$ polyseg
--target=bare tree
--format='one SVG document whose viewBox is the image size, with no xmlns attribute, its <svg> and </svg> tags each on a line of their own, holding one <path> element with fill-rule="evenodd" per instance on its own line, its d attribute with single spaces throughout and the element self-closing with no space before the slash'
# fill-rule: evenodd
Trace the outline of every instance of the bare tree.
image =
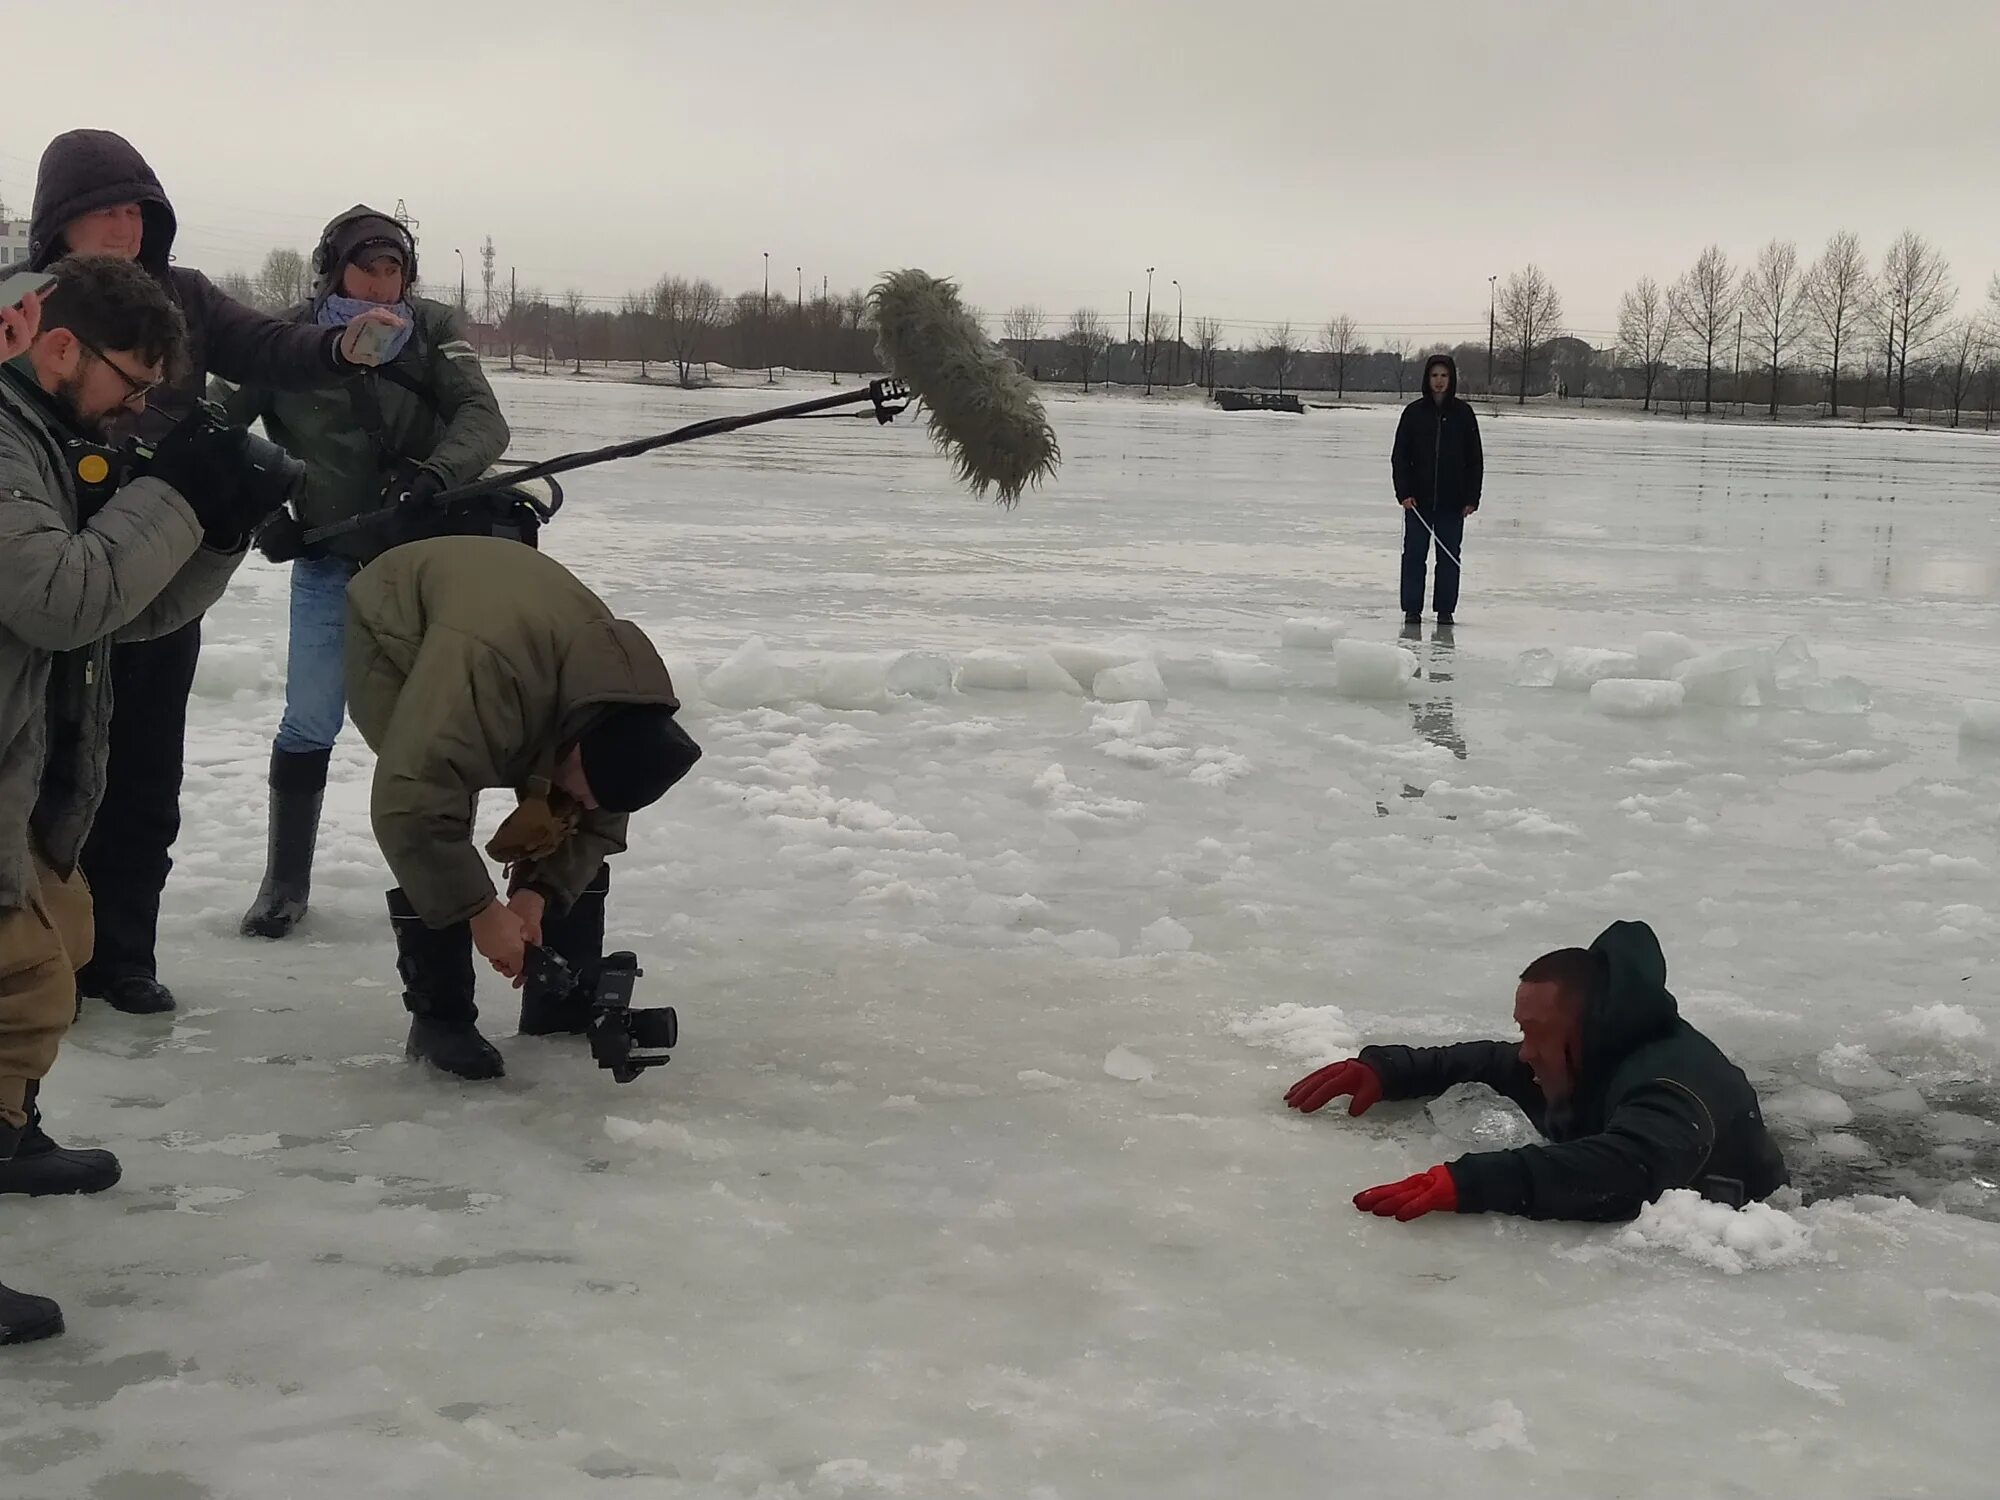
<svg viewBox="0 0 2000 1500">
<path fill-rule="evenodd" d="M 1830 414 L 1837 419 L 1840 407 L 1840 378 L 1844 354 L 1867 312 L 1871 287 L 1866 258 L 1856 235 L 1843 230 L 1831 236 L 1825 248 L 1806 276 L 1803 288 L 1807 322 L 1807 336 L 1815 352 L 1827 363 Z"/>
<path fill-rule="evenodd" d="M 1672 320 L 1667 297 L 1652 277 L 1642 277 L 1620 300 L 1617 352 L 1632 367 L 1640 370 L 1642 387 L 1642 411 L 1650 411 L 1670 344 Z"/>
<path fill-rule="evenodd" d="M 1743 313 L 1756 333 L 1759 351 L 1770 376 L 1768 411 L 1772 421 L 1777 419 L 1782 372 L 1785 361 L 1803 335 L 1806 325 L 1805 276 L 1799 265 L 1796 245 L 1792 242 L 1773 240 L 1763 247 L 1754 266 L 1744 272 L 1741 293 Z"/>
<path fill-rule="evenodd" d="M 1896 413 L 1899 418 L 1906 414 L 1908 369 L 1912 355 L 1920 356 L 1935 342 L 1957 299 L 1948 261 L 1916 232 L 1907 230 L 1892 244 L 1883 261 L 1878 294 L 1882 305 L 1896 384 Z"/>
<path fill-rule="evenodd" d="M 481 321 L 490 325 L 497 321 L 496 292 L 496 250 L 492 237 L 487 234 L 480 250 L 482 293 L 482 308 Z"/>
<path fill-rule="evenodd" d="M 259 299 L 259 292 L 256 280 L 250 275 L 241 271 L 232 271 L 216 276 L 215 283 L 217 289 L 236 302 L 249 306 L 257 306 Z"/>
<path fill-rule="evenodd" d="M 1362 351 L 1358 326 L 1352 317 L 1342 314 L 1331 319 L 1321 331 L 1321 345 L 1328 356 L 1332 368 L 1337 399 L 1344 399 L 1345 379 L 1349 360 Z"/>
<path fill-rule="evenodd" d="M 1062 336 L 1062 344 L 1072 369 L 1082 381 L 1085 393 L 1089 391 L 1092 370 L 1097 360 L 1111 345 L 1111 335 L 1102 318 L 1094 311 L 1079 308 L 1072 316 Z"/>
<path fill-rule="evenodd" d="M 1279 394 L 1284 395 L 1288 381 L 1293 373 L 1301 346 L 1288 321 L 1275 327 L 1265 346 L 1264 353 Z"/>
<path fill-rule="evenodd" d="M 564 293 L 563 306 L 569 325 L 574 373 L 582 374 L 582 352 L 581 321 L 585 306 L 585 297 L 579 289 L 571 288 Z"/>
<path fill-rule="evenodd" d="M 1512 274 L 1500 294 L 1498 313 L 1499 333 L 1504 347 L 1515 354 L 1520 362 L 1516 404 L 1524 404 L 1535 355 L 1561 333 L 1562 306 L 1559 294 L 1538 266 L 1532 264 Z"/>
<path fill-rule="evenodd" d="M 640 366 L 640 381 L 650 380 L 649 367 L 652 356 L 653 312 L 654 301 L 651 292 L 636 291 L 625 294 L 620 300 L 618 317 L 627 334 L 628 346 L 634 359 Z"/>
<path fill-rule="evenodd" d="M 1173 336 L 1174 317 L 1161 311 L 1153 313 L 1144 330 L 1144 342 L 1142 346 L 1142 358 L 1144 377 L 1149 394 L 1163 347 Z"/>
<path fill-rule="evenodd" d="M 1985 347 L 1985 331 L 1979 319 L 1967 316 L 1952 323 L 1941 336 L 1942 353 L 1937 372 L 1938 379 L 1948 397 L 1952 415 L 1951 426 L 1959 427 L 1963 409 L 1971 392 Z"/>
<path fill-rule="evenodd" d="M 653 291 L 654 307 L 668 358 L 675 364 L 679 382 L 684 388 L 692 386 L 691 367 L 710 358 L 710 345 L 723 320 L 725 299 L 719 288 L 709 281 L 670 276 L 662 278 Z"/>
<path fill-rule="evenodd" d="M 1699 352 L 1703 369 L 1703 404 L 1705 413 L 1713 411 L 1713 383 L 1716 353 L 1737 311 L 1738 280 L 1725 252 L 1717 245 L 1708 246 L 1693 265 L 1675 284 L 1669 294 L 1671 315 L 1681 325 L 1694 349 Z"/>
<path fill-rule="evenodd" d="M 1006 338 L 1028 347 L 1023 356 L 1024 361 L 1031 357 L 1034 344 L 1040 339 L 1046 320 L 1046 313 L 1040 306 L 1022 304 L 1009 309 L 1003 318 L 1003 333 Z"/>
<path fill-rule="evenodd" d="M 1198 368 L 1201 372 L 1201 383 L 1212 392 L 1215 386 L 1215 365 L 1222 334 L 1222 326 L 1219 320 L 1212 318 L 1198 318 L 1194 326 L 1195 345 Z M 1996 277 L 1996 288 L 2000 288 L 2000 277 Z"/>
<path fill-rule="evenodd" d="M 279 248 L 268 252 L 256 277 L 256 305 L 269 312 L 283 311 L 301 302 L 309 295 L 311 286 L 306 258 L 297 251 Z"/>
<path fill-rule="evenodd" d="M 1397 396 L 1400 401 L 1405 392 L 1411 348 L 1411 341 L 1403 336 L 1384 341 L 1382 352 L 1389 358 Z"/>
</svg>

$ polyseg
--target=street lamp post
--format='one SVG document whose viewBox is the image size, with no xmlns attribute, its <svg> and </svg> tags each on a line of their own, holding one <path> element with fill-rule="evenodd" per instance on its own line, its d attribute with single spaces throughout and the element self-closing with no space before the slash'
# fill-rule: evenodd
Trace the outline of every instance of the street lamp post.
<svg viewBox="0 0 2000 1500">
<path fill-rule="evenodd" d="M 1494 356 L 1497 339 L 1497 275 L 1489 275 L 1489 336 L 1486 387 L 1489 400 L 1493 397 Z"/>
<path fill-rule="evenodd" d="M 1144 394 L 1150 396 L 1153 359 L 1150 318 L 1151 314 L 1152 285 L 1155 268 L 1150 266 L 1146 268 L 1147 284 L 1144 319 L 1141 326 L 1142 344 L 1142 359 L 1145 381 Z"/>
<path fill-rule="evenodd" d="M 1182 336 L 1184 309 L 1184 298 L 1180 282 L 1176 279 L 1172 282 L 1177 294 L 1176 343 L 1173 355 L 1172 372 L 1172 383 L 1178 385 L 1178 363 L 1183 344 Z"/>
<path fill-rule="evenodd" d="M 774 366 L 771 361 L 770 316 L 770 252 L 763 253 L 764 267 L 764 279 L 761 327 L 761 333 L 767 364 L 767 384 L 775 384 Z"/>
<path fill-rule="evenodd" d="M 466 317 L 467 307 L 466 284 L 466 272 L 464 258 L 461 250 L 454 248 L 454 254 L 458 257 L 460 273 L 460 280 L 458 306 L 462 318 Z"/>
</svg>

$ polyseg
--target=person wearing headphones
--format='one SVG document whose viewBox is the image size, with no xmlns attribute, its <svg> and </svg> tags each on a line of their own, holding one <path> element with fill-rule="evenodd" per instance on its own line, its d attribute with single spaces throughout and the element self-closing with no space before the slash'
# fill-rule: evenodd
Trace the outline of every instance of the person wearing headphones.
<svg viewBox="0 0 2000 1500">
<path fill-rule="evenodd" d="M 314 294 L 288 315 L 297 324 L 336 330 L 387 309 L 398 323 L 379 347 L 380 364 L 333 391 L 295 392 L 256 382 L 212 392 L 237 423 L 261 418 L 270 437 L 308 464 L 308 477 L 294 513 L 280 514 L 258 537 L 265 557 L 292 565 L 285 708 L 271 752 L 267 866 L 262 883 L 240 926 L 244 935 L 278 940 L 292 933 L 306 912 L 322 801 L 331 752 L 347 714 L 343 672 L 347 588 L 357 571 L 391 546 L 433 535 L 477 533 L 534 542 L 534 517 L 507 501 L 441 506 L 431 503 L 441 491 L 478 479 L 507 448 L 510 430 L 454 308 L 412 293 L 418 270 L 416 245 L 403 223 L 360 204 L 327 223 L 313 256 Z M 305 532 L 375 512 L 378 522 L 315 545 L 305 544 Z"/>
</svg>

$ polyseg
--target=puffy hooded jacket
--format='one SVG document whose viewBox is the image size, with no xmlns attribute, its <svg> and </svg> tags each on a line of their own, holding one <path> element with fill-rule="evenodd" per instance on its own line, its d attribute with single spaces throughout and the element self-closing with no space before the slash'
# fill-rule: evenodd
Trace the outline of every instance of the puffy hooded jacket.
<svg viewBox="0 0 2000 1500">
<path fill-rule="evenodd" d="M 1424 510 L 1479 508 L 1483 489 L 1483 452 L 1476 416 L 1471 406 L 1457 397 L 1457 369 L 1452 356 L 1440 354 L 1426 360 L 1423 393 L 1403 410 L 1392 450 L 1392 476 L 1397 500 L 1413 497 Z M 1441 365 L 1450 373 L 1445 401 L 1439 403 L 1427 393 L 1430 370 Z"/>
<path fill-rule="evenodd" d="M 1678 1016 L 1677 1002 L 1665 986 L 1666 966 L 1656 935 L 1644 922 L 1615 922 L 1590 947 L 1599 973 L 1585 1004 L 1577 1075 L 1570 1099 L 1551 1106 L 1512 1041 L 1477 1041 L 1436 1048 L 1370 1046 L 1358 1055 L 1381 1077 L 1385 1099 L 1427 1098 L 1465 1081 L 1484 1083 L 1518 1103 L 1550 1144 L 1466 1155 L 1450 1163 L 1462 1212 L 1503 1212 L 1541 1219 L 1624 1220 L 1669 1189 L 1693 1187 L 1705 1197 L 1736 1206 L 1766 1197 L 1789 1180 L 1781 1154 L 1765 1128 L 1755 1091 L 1743 1074 L 1710 1040 Z"/>
<path fill-rule="evenodd" d="M 178 221 L 158 179 L 141 154 L 121 136 L 106 130 L 78 129 L 56 137 L 44 151 L 38 171 L 30 232 L 29 266 L 44 270 L 67 252 L 62 231 L 81 215 L 125 203 L 139 203 L 145 225 L 138 262 L 165 285 L 189 326 L 189 366 L 151 398 L 138 430 L 155 440 L 184 417 L 204 393 L 209 375 L 294 390 L 336 383 L 353 369 L 338 354 L 339 330 L 300 325 L 272 318 L 228 298 L 199 271 L 171 265 Z"/>
</svg>

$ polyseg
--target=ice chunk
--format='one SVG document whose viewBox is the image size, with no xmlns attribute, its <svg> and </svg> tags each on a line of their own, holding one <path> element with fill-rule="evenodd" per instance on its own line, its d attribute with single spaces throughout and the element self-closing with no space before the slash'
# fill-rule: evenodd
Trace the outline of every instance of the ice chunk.
<svg viewBox="0 0 2000 1500">
<path fill-rule="evenodd" d="M 1229 1025 L 1230 1033 L 1251 1045 L 1271 1048 L 1314 1066 L 1351 1055 L 1361 1042 L 1339 1006 L 1302 1006 L 1294 1002 L 1285 1002 L 1233 1020 Z"/>
<path fill-rule="evenodd" d="M 1674 668 L 1674 678 L 1686 688 L 1686 701 L 1720 706 L 1755 707 L 1763 702 L 1761 688 L 1764 671 L 1764 654 L 1755 648 L 1731 648 L 1690 658 Z"/>
<path fill-rule="evenodd" d="M 1876 1061 L 1864 1047 L 1852 1044 L 1837 1044 L 1822 1051 L 1817 1058 L 1817 1065 L 1822 1076 L 1837 1087 L 1853 1091 L 1864 1089 L 1886 1090 L 1894 1087 L 1898 1081 L 1895 1075 Z"/>
<path fill-rule="evenodd" d="M 1105 1074 L 1120 1081 L 1137 1082 L 1152 1078 L 1157 1071 L 1156 1066 L 1151 1060 L 1121 1045 L 1115 1047 L 1107 1054 L 1103 1065 Z"/>
<path fill-rule="evenodd" d="M 1549 687 L 1555 684 L 1557 673 L 1557 664 L 1555 652 L 1544 648 L 1535 648 L 1521 654 L 1515 665 L 1512 681 L 1516 686 L 1533 687 Z"/>
<path fill-rule="evenodd" d="M 1468 1083 L 1451 1087 L 1428 1103 L 1425 1109 L 1437 1131 L 1461 1151 L 1492 1151 L 1513 1149 L 1537 1143 L 1541 1138 L 1519 1107 L 1484 1084 Z"/>
<path fill-rule="evenodd" d="M 1826 714 L 1864 714 L 1871 705 L 1871 694 L 1866 684 L 1851 676 L 1842 675 L 1808 684 L 1800 693 L 1800 706 L 1811 712 Z"/>
<path fill-rule="evenodd" d="M 1193 945 L 1193 937 L 1186 927 L 1170 917 L 1162 917 L 1141 929 L 1138 939 L 1138 951 L 1142 953 L 1187 952 Z"/>
<path fill-rule="evenodd" d="M 1961 738 L 1989 744 L 2000 744 L 2000 702 L 1985 700 L 1967 700 L 1962 707 L 1960 723 Z"/>
<path fill-rule="evenodd" d="M 1915 1117 L 1926 1113 L 1928 1106 L 1921 1094 L 1915 1089 L 1906 1087 L 1867 1097 L 1864 1102 L 1869 1108 L 1879 1113 L 1900 1117 Z"/>
<path fill-rule="evenodd" d="M 1642 1209 L 1637 1219 L 1616 1237 L 1615 1244 L 1627 1249 L 1664 1249 L 1727 1274 L 1792 1265 L 1813 1257 L 1811 1232 L 1806 1225 L 1766 1203 L 1752 1203 L 1739 1210 L 1704 1200 L 1691 1189 L 1673 1189 Z"/>
<path fill-rule="evenodd" d="M 1837 1128 L 1850 1124 L 1854 1116 L 1853 1108 L 1839 1094 L 1806 1085 L 1796 1085 L 1768 1099 L 1763 1106 L 1765 1114 L 1811 1126 Z"/>
<path fill-rule="evenodd" d="M 952 691 L 953 667 L 948 658 L 936 653 L 925 651 L 907 651 L 896 656 L 889 664 L 886 673 L 886 686 L 891 693 L 926 699 L 942 698 Z"/>
<path fill-rule="evenodd" d="M 1632 678 L 1638 675 L 1639 659 L 1632 653 L 1586 647 L 1566 647 L 1557 653 L 1554 687 L 1570 691 L 1587 691 L 1597 682 L 1614 678 Z"/>
<path fill-rule="evenodd" d="M 1276 691 L 1282 686 L 1283 678 L 1281 670 L 1254 655 L 1217 650 L 1210 654 L 1211 666 L 1216 679 L 1226 688 L 1237 691 Z"/>
<path fill-rule="evenodd" d="M 1300 617 L 1285 620 L 1281 627 L 1281 643 L 1284 648 L 1330 650 L 1347 633 L 1347 626 L 1345 620 L 1329 617 Z"/>
<path fill-rule="evenodd" d="M 1590 690 L 1590 704 L 1598 712 L 1613 716 L 1630 717 L 1659 717 L 1673 714 L 1682 706 L 1686 690 L 1680 682 L 1633 678 L 1609 678 L 1594 683 Z"/>
<path fill-rule="evenodd" d="M 1404 697 L 1417 668 L 1416 657 L 1410 652 L 1395 645 L 1342 639 L 1334 644 L 1336 690 L 1343 695 L 1355 697 Z"/>
<path fill-rule="evenodd" d="M 829 661 L 821 667 L 814 694 L 817 701 L 828 708 L 843 710 L 880 710 L 889 706 L 888 663 L 874 657 L 844 657 Z"/>
<path fill-rule="evenodd" d="M 1136 702 L 1163 703 L 1168 699 L 1165 686 L 1156 663 L 1149 658 L 1125 665 L 1107 669 L 1098 673 L 1092 685 L 1092 694 L 1101 701 L 1115 703 Z"/>
<path fill-rule="evenodd" d="M 1099 708 L 1095 713 L 1091 727 L 1094 733 L 1124 738 L 1134 738 L 1150 733 L 1157 721 L 1149 703 L 1142 699 Z"/>
<path fill-rule="evenodd" d="M 783 703 L 790 697 L 788 674 L 771 653 L 761 637 L 751 637 L 726 661 L 702 680 L 701 689 L 705 698 L 723 708 L 741 710 Z"/>
<path fill-rule="evenodd" d="M 1087 692 L 1099 673 L 1140 660 L 1146 653 L 1139 647 L 1077 643 L 1056 643 L 1047 648 L 1049 656 L 1072 677 L 1080 689 Z"/>
<path fill-rule="evenodd" d="M 1895 1027 L 1906 1034 L 1925 1040 L 1964 1044 L 1984 1036 L 1986 1029 L 1983 1020 L 1961 1005 L 1938 1003 L 1928 1006 L 1916 1007 L 1894 1020 Z"/>
<path fill-rule="evenodd" d="M 1862 1138 L 1846 1132 L 1830 1131 L 1813 1136 L 1812 1146 L 1816 1152 L 1832 1160 L 1857 1163 L 1868 1163 L 1878 1159 L 1874 1150 Z"/>
<path fill-rule="evenodd" d="M 961 690 L 976 689 L 1007 691 L 1051 691 L 1081 697 L 1083 690 L 1069 673 L 1063 669 L 1047 651 L 1013 653 L 994 650 L 979 650 L 968 655 L 958 668 L 957 685 Z"/>
<path fill-rule="evenodd" d="M 1807 642 L 1801 636 L 1793 635 L 1786 638 L 1769 657 L 1770 676 L 1779 693 L 1785 695 L 1800 695 L 1809 686 L 1820 681 L 1819 668 Z"/>
<path fill-rule="evenodd" d="M 1674 668 L 1682 662 L 1699 654 L 1699 648 L 1686 636 L 1668 631 L 1650 631 L 1641 635 L 1634 646 L 1640 664 L 1639 675 L 1651 678 L 1671 678 Z"/>
</svg>

